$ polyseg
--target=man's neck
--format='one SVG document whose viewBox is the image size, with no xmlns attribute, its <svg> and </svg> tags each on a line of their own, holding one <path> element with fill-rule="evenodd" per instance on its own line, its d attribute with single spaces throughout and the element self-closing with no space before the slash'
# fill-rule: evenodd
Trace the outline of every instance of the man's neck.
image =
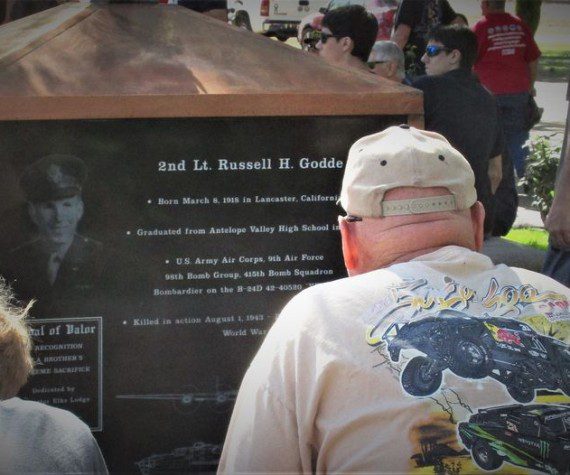
<svg viewBox="0 0 570 475">
<path fill-rule="evenodd" d="M 354 69 L 362 71 L 370 71 L 367 64 L 360 59 L 350 54 L 349 53 L 339 65 L 346 69 L 354 70 Z"/>
<path fill-rule="evenodd" d="M 52 254 L 57 253 L 60 257 L 64 257 L 72 243 L 74 236 L 71 236 L 69 240 L 57 242 L 54 242 L 46 238 L 42 238 L 45 244 L 45 249 L 48 253 Z"/>
<path fill-rule="evenodd" d="M 459 65 L 458 65 L 454 67 L 453 67 L 441 74 L 442 75 L 444 75 L 453 72 L 453 71 L 457 71 L 461 69 Z"/>
</svg>

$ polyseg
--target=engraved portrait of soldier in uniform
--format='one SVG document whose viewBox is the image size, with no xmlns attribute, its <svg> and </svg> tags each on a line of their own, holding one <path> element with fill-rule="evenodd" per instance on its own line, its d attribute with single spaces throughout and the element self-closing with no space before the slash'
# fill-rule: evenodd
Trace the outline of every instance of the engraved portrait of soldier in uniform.
<svg viewBox="0 0 570 475">
<path fill-rule="evenodd" d="M 15 291 L 18 298 L 24 300 L 36 299 L 40 312 L 50 312 L 57 303 L 84 298 L 93 292 L 101 276 L 103 264 L 103 246 L 100 242 L 77 233 L 84 211 L 82 192 L 87 173 L 85 163 L 79 158 L 69 155 L 54 154 L 46 156 L 34 162 L 24 170 L 20 180 L 20 185 L 26 200 L 27 211 L 36 233 L 34 237 L 10 250 L 3 266 L 3 272 Z"/>
</svg>

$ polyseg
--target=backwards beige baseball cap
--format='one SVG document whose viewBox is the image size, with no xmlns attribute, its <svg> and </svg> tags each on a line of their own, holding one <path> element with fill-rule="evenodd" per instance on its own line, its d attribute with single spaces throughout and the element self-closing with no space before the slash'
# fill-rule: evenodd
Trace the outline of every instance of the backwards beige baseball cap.
<svg viewBox="0 0 570 475">
<path fill-rule="evenodd" d="M 467 209 L 473 205 L 477 199 L 474 174 L 467 160 L 441 135 L 436 133 L 417 129 L 407 125 L 390 127 L 379 133 L 363 137 L 353 144 L 350 150 L 346 164 L 339 203 L 349 215 L 360 217 L 381 217 Z M 401 187 L 444 187 L 451 191 L 449 195 L 406 200 L 384 201 L 386 191 Z"/>
</svg>

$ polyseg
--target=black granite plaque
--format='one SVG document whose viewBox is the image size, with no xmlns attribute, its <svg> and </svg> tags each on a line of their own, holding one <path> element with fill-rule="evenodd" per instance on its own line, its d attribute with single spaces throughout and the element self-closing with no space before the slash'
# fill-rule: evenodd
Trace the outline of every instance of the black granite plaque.
<svg viewBox="0 0 570 475">
<path fill-rule="evenodd" d="M 31 324 L 31 333 L 35 343 L 33 351 L 34 367 L 33 374 L 29 382 L 21 391 L 20 397 L 67 409 L 73 412 L 86 422 L 93 431 L 103 431 L 103 403 L 102 396 L 103 366 L 102 341 L 102 317 L 82 318 L 48 319 L 32 319 Z"/>
<path fill-rule="evenodd" d="M 103 392 L 101 398 L 94 373 L 86 374 L 84 383 L 77 382 L 81 375 L 34 374 L 24 395 L 70 409 L 99 431 L 97 435 L 111 470 L 147 473 L 166 471 L 210 471 L 216 467 L 230 414 L 245 369 L 283 305 L 296 293 L 312 285 L 345 276 L 340 249 L 336 207 L 347 150 L 356 139 L 405 120 L 401 117 L 316 117 L 310 118 L 257 118 L 93 121 L 1 122 L 0 205 L 4 225 L 0 231 L 0 256 L 3 272 L 21 299 L 36 298 L 34 336 L 37 346 L 52 338 L 62 347 L 59 356 L 83 355 L 94 370 L 102 357 Z M 42 212 L 43 220 L 68 220 L 76 235 L 68 252 L 56 266 L 56 276 L 42 246 L 37 214 L 34 220 L 19 181 L 28 166 L 48 154 L 70 154 L 84 161 L 87 173 L 79 200 L 62 218 L 57 217 L 54 202 Z M 40 335 L 40 331 L 82 322 L 95 327 L 95 334 Z M 61 394 L 34 393 L 34 388 L 76 388 L 88 402 L 76 404 L 69 389 Z M 80 351 L 70 352 L 62 348 L 75 342 L 87 345 Z M 66 178 L 53 169 L 49 178 L 64 184 Z M 38 360 L 46 354 L 36 350 Z M 51 272 L 51 279 L 38 280 Z"/>
</svg>

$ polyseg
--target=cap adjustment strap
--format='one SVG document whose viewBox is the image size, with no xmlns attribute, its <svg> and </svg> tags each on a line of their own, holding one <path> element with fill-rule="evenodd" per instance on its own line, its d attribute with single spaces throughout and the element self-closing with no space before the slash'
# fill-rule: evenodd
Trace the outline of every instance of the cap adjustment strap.
<svg viewBox="0 0 570 475">
<path fill-rule="evenodd" d="M 382 211 L 382 217 L 391 216 L 408 215 L 447 211 L 452 211 L 457 209 L 455 196 L 451 195 L 446 195 L 442 196 L 437 196 L 420 198 L 403 200 L 398 200 L 386 201 L 381 203 Z"/>
</svg>

